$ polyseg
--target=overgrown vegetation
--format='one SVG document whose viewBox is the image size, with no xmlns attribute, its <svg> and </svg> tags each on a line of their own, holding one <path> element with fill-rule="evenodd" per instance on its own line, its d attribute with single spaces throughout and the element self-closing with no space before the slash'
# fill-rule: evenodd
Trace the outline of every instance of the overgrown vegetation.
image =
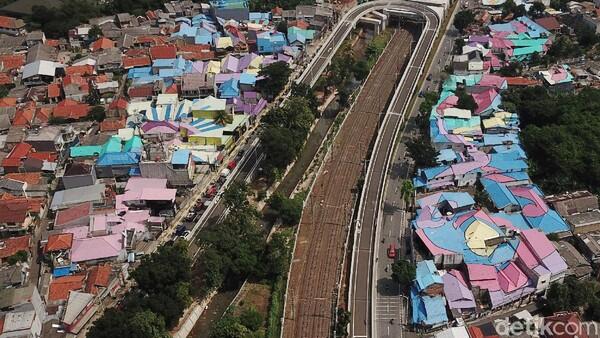
<svg viewBox="0 0 600 338">
<path fill-rule="evenodd" d="M 297 225 L 299 223 L 302 212 L 303 206 L 303 199 L 301 195 L 298 195 L 293 198 L 289 198 L 281 194 L 276 193 L 269 199 L 268 203 L 270 208 L 274 211 L 276 215 L 281 221 L 284 225 L 291 226 Z"/>
<path fill-rule="evenodd" d="M 503 102 L 513 105 L 520 114 L 522 131 L 520 135 L 524 147 L 529 157 L 530 174 L 535 182 L 540 185 L 543 190 L 549 193 L 557 193 L 569 190 L 582 189 L 587 189 L 597 193 L 600 189 L 600 137 L 598 133 L 600 126 L 600 117 L 597 113 L 600 109 L 600 89 L 586 88 L 577 93 L 563 93 L 559 95 L 550 94 L 543 86 L 534 88 L 514 89 L 508 91 L 503 94 Z"/>
<path fill-rule="evenodd" d="M 462 10 L 457 13 L 456 13 L 453 24 L 455 28 L 459 30 L 460 33 L 464 33 L 466 29 L 467 28 L 472 24 L 475 22 L 475 17 L 474 13 L 470 10 Z"/>
<path fill-rule="evenodd" d="M 231 307 L 216 323 L 210 333 L 210 338 L 255 338 L 264 337 L 264 330 L 262 329 L 264 320 L 261 314 L 254 308 L 244 308 L 239 316 L 234 315 L 235 309 Z"/>
<path fill-rule="evenodd" d="M 582 313 L 585 320 L 592 320 L 596 321 L 600 320 L 600 286 L 597 281 L 589 280 L 579 281 L 573 277 L 566 277 L 564 283 L 552 283 L 546 297 L 547 303 L 544 310 L 547 315 L 551 315 L 557 312 L 564 311 L 576 311 Z"/>
<path fill-rule="evenodd" d="M 167 329 L 176 325 L 184 310 L 190 303 L 191 261 L 187 253 L 187 244 L 182 240 L 173 245 L 160 247 L 158 251 L 143 259 L 140 265 L 131 275 L 138 285 L 125 296 L 121 307 L 108 309 L 102 317 L 95 321 L 87 337 L 96 338 L 130 337 L 137 338 L 158 338 L 169 337 Z"/>
<path fill-rule="evenodd" d="M 259 91 L 265 96 L 269 98 L 273 98 L 277 96 L 285 87 L 288 81 L 291 71 L 288 64 L 284 62 L 276 62 L 270 64 L 259 71 L 259 76 L 264 77 L 265 78 L 257 82 L 256 86 Z"/>
</svg>

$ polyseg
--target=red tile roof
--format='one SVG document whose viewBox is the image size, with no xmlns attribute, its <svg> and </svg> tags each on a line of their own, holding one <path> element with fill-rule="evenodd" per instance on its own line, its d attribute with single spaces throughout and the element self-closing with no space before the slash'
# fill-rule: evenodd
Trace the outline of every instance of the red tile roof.
<svg viewBox="0 0 600 338">
<path fill-rule="evenodd" d="M 131 57 L 123 57 L 122 60 L 123 68 L 126 69 L 137 67 L 151 66 L 151 61 L 149 56 L 143 55 L 145 56 Z"/>
<path fill-rule="evenodd" d="M 309 28 L 310 26 L 306 21 L 302 20 L 294 20 L 289 22 L 288 27 L 297 27 L 305 30 Z"/>
<path fill-rule="evenodd" d="M 125 127 L 125 122 L 127 122 L 123 119 L 106 119 L 100 123 L 100 130 L 101 132 L 112 131 L 117 131 L 120 129 Z"/>
<path fill-rule="evenodd" d="M 130 97 L 135 97 L 139 98 L 146 97 L 150 97 L 154 95 L 154 91 L 153 86 L 142 86 L 138 87 L 130 87 L 128 91 L 129 98 Z"/>
<path fill-rule="evenodd" d="M 87 277 L 85 291 L 89 293 L 96 294 L 98 293 L 98 287 L 108 287 L 112 270 L 111 265 L 107 264 L 100 265 L 94 266 L 88 269 L 88 275 Z"/>
<path fill-rule="evenodd" d="M 10 74 L 4 73 L 0 73 L 0 85 L 5 85 L 12 84 L 13 82 L 13 78 Z"/>
<path fill-rule="evenodd" d="M 26 60 L 26 58 L 24 54 L 11 54 L 9 55 L 0 55 L 0 62 L 2 65 L 2 69 L 3 71 L 7 71 L 20 68 L 21 67 L 25 64 Z"/>
<path fill-rule="evenodd" d="M 107 38 L 103 37 L 94 42 L 90 45 L 90 49 L 91 51 L 95 51 L 112 48 L 115 46 L 115 43 L 111 40 Z"/>
<path fill-rule="evenodd" d="M 41 180 L 41 174 L 42 173 L 39 172 L 35 173 L 8 173 L 3 177 L 17 181 L 18 181 L 27 183 L 31 185 L 36 185 L 40 184 Z"/>
<path fill-rule="evenodd" d="M 35 119 L 34 117 L 34 122 L 39 123 L 47 123 L 52 113 L 52 108 L 48 107 L 38 107 L 36 110 Z"/>
<path fill-rule="evenodd" d="M 171 59 L 176 58 L 177 48 L 173 45 L 165 45 L 163 46 L 155 46 L 150 48 L 150 53 L 151 57 L 153 60 L 160 59 Z"/>
<path fill-rule="evenodd" d="M 5 97 L 5 98 L 0 99 L 0 107 L 12 107 L 16 106 L 17 100 L 16 98 Z"/>
<path fill-rule="evenodd" d="M 27 214 L 29 208 L 26 200 L 16 199 L 12 199 L 8 200 L 4 199 L 5 200 L 0 200 L 0 223 L 12 223 L 19 224 L 24 222 L 28 215 Z"/>
<path fill-rule="evenodd" d="M 44 161 L 54 162 L 57 160 L 58 156 L 56 152 L 32 152 L 28 154 L 28 158 L 39 159 L 37 160 Z"/>
<path fill-rule="evenodd" d="M 25 24 L 22 20 L 16 19 L 12 17 L 4 16 L 0 16 L 0 28 L 17 29 L 22 28 L 26 25 Z"/>
<path fill-rule="evenodd" d="M 53 111 L 53 116 L 55 117 L 71 119 L 75 119 L 77 120 L 86 116 L 89 110 L 89 105 L 80 103 L 70 99 L 66 99 L 57 104 Z"/>
<path fill-rule="evenodd" d="M 165 87 L 164 94 L 179 94 L 179 86 L 175 83 L 172 84 L 172 85 L 166 88 Z"/>
<path fill-rule="evenodd" d="M 70 291 L 75 291 L 83 289 L 85 277 L 85 275 L 75 275 L 73 276 L 68 276 L 57 278 L 51 281 L 49 287 L 47 301 L 51 302 L 54 301 L 67 300 L 69 295 Z"/>
<path fill-rule="evenodd" d="M 119 109 L 124 110 L 128 108 L 129 102 L 125 99 L 121 97 L 119 97 L 119 98 L 111 102 L 109 106 L 109 109 L 113 110 L 114 109 Z"/>
<path fill-rule="evenodd" d="M 157 46 L 165 45 L 168 41 L 167 37 L 161 36 L 150 35 L 148 36 L 138 36 L 135 41 L 139 44 L 147 44 Z"/>
<path fill-rule="evenodd" d="M 89 202 L 78 204 L 67 209 L 59 210 L 56 215 L 55 222 L 55 226 L 61 226 L 66 224 L 77 220 L 89 216 L 91 208 L 91 203 Z"/>
<path fill-rule="evenodd" d="M 26 106 L 26 107 L 21 108 L 16 111 L 12 124 L 12 125 L 17 126 L 27 126 L 32 124 L 34 118 L 35 112 L 35 108 L 30 106 Z"/>
<path fill-rule="evenodd" d="M 211 46 L 206 44 L 191 45 L 187 44 L 185 45 L 178 46 L 178 50 L 181 52 L 206 52 L 211 50 Z"/>
<path fill-rule="evenodd" d="M 552 16 L 550 16 L 541 18 L 535 20 L 536 23 L 546 29 L 546 30 L 553 31 L 560 29 L 560 24 L 556 18 Z"/>
<path fill-rule="evenodd" d="M 47 97 L 50 98 L 56 98 L 61 96 L 61 85 L 58 83 L 52 83 L 48 85 L 47 90 Z"/>
<path fill-rule="evenodd" d="M 48 240 L 44 248 L 44 252 L 53 252 L 57 251 L 68 250 L 72 248 L 73 240 L 73 233 L 62 233 L 60 234 L 53 234 L 48 237 Z"/>
<path fill-rule="evenodd" d="M 145 48 L 141 48 L 143 49 L 130 49 L 125 52 L 125 56 L 131 57 L 148 56 L 148 50 Z"/>
<path fill-rule="evenodd" d="M 46 39 L 46 43 L 45 44 L 52 47 L 58 47 L 60 44 L 60 40 L 54 39 Z"/>
<path fill-rule="evenodd" d="M 510 86 L 535 86 L 540 84 L 541 83 L 537 80 L 523 77 L 506 77 L 507 85 Z"/>
<path fill-rule="evenodd" d="M 182 55 L 184 59 L 194 61 L 202 61 L 214 59 L 216 58 L 216 53 L 213 51 L 206 51 L 202 52 L 184 52 Z"/>
<path fill-rule="evenodd" d="M 82 65 L 78 66 L 74 66 L 66 67 L 64 72 L 68 75 L 80 75 L 85 76 L 94 74 L 94 67 L 91 65 Z"/>
<path fill-rule="evenodd" d="M 27 205 L 29 212 L 35 213 L 39 213 L 43 204 L 45 203 L 45 199 L 42 197 L 30 198 L 32 197 L 26 198 L 28 197 L 14 196 L 10 194 L 6 193 L 0 195 L 0 201 L 4 200 L 5 201 L 12 201 L 12 203 L 22 203 Z"/>
<path fill-rule="evenodd" d="M 30 152 L 33 146 L 23 142 L 16 145 L 11 151 L 6 158 L 2 159 L 2 167 L 19 167 L 22 159 L 26 158 Z"/>
<path fill-rule="evenodd" d="M 544 320 L 544 327 L 547 327 L 549 332 L 546 332 L 546 336 L 550 338 L 589 338 L 587 330 L 589 326 L 587 325 L 582 325 L 579 315 L 575 312 L 567 313 L 569 312 L 563 312 L 559 313 L 555 313 L 553 316 L 545 317 Z"/>
<path fill-rule="evenodd" d="M 31 238 L 30 234 L 25 236 L 13 237 L 2 240 L 4 244 L 3 247 L 0 247 L 0 258 L 4 259 L 13 255 L 19 251 L 29 251 L 29 249 Z"/>
</svg>

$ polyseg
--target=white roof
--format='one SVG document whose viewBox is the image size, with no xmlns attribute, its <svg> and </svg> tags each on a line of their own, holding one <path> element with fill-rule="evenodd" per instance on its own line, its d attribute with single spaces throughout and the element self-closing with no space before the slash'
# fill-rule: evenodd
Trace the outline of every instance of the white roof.
<svg viewBox="0 0 600 338">
<path fill-rule="evenodd" d="M 176 94 L 158 94 L 156 104 L 159 105 L 164 105 L 169 104 L 173 105 L 178 103 L 178 95 Z"/>
<path fill-rule="evenodd" d="M 35 310 L 32 310 L 20 312 L 10 312 L 6 314 L 4 322 L 3 333 L 26 330 L 31 328 L 36 315 Z"/>
<path fill-rule="evenodd" d="M 214 111 L 225 110 L 226 108 L 226 99 L 218 99 L 213 96 L 209 96 L 205 98 L 195 101 L 192 105 L 192 110 Z"/>
<path fill-rule="evenodd" d="M 109 81 L 111 82 L 106 82 L 98 83 L 97 86 L 98 89 L 118 88 L 119 84 L 118 81 Z"/>
<path fill-rule="evenodd" d="M 135 102 L 135 101 L 129 103 L 127 110 L 129 116 L 137 114 L 143 111 L 147 111 L 151 110 L 152 106 L 152 101 L 147 101 Z"/>
<path fill-rule="evenodd" d="M 57 66 L 58 65 L 54 62 L 43 60 L 39 60 L 28 64 L 24 66 L 23 73 L 23 79 L 38 75 L 43 75 L 50 76 L 54 77 Z"/>
<path fill-rule="evenodd" d="M 95 58 L 91 57 L 85 57 L 76 62 L 71 65 L 75 66 L 79 66 L 88 65 L 95 66 L 97 62 Z"/>
<path fill-rule="evenodd" d="M 464 326 L 459 326 L 461 327 L 452 327 L 448 329 L 442 331 L 435 334 L 434 338 L 469 338 L 469 334 Z"/>
<path fill-rule="evenodd" d="M 445 109 L 444 110 L 444 117 L 451 117 L 465 119 L 469 119 L 471 118 L 471 114 L 470 110 L 465 109 L 453 108 L 447 108 Z"/>
<path fill-rule="evenodd" d="M 94 295 L 87 293 L 80 292 L 76 291 L 71 291 L 68 298 L 66 310 L 62 321 L 67 325 L 71 325 L 74 321 L 79 315 L 94 298 Z"/>
</svg>

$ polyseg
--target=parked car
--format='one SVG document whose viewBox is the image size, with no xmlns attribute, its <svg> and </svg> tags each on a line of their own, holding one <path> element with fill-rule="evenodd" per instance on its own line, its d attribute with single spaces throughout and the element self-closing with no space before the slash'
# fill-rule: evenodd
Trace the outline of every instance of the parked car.
<svg viewBox="0 0 600 338">
<path fill-rule="evenodd" d="M 390 259 L 394 259 L 396 256 L 396 247 L 394 243 L 393 243 L 391 244 L 390 244 L 387 250 L 387 254 Z"/>
<path fill-rule="evenodd" d="M 187 231 L 188 231 L 186 225 L 182 225 L 184 224 L 178 226 L 174 234 L 176 235 L 174 236 L 180 236 Z"/>
</svg>

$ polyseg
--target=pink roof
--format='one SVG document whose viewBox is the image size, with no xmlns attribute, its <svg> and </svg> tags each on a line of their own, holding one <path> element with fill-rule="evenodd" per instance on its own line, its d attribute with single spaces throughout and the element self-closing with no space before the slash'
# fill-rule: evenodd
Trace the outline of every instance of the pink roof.
<svg viewBox="0 0 600 338">
<path fill-rule="evenodd" d="M 176 189 L 144 188 L 140 196 L 140 199 L 145 200 L 149 200 L 162 201 L 167 200 L 174 201 L 176 196 Z"/>
<path fill-rule="evenodd" d="M 488 108 L 492 103 L 498 94 L 499 95 L 497 91 L 493 89 L 489 89 L 487 90 L 479 93 L 475 93 L 471 94 L 478 106 L 475 112 L 477 114 Z"/>
<path fill-rule="evenodd" d="M 109 258 L 118 256 L 123 246 L 122 243 L 122 233 L 117 233 L 111 235 L 74 240 L 71 252 L 71 260 L 74 262 L 81 262 L 93 260 Z"/>
<path fill-rule="evenodd" d="M 543 199 L 537 194 L 533 188 L 529 187 L 512 187 L 508 189 L 516 196 L 528 199 L 533 203 L 528 204 L 523 207 L 523 215 L 527 217 L 537 217 L 542 216 L 547 213 L 549 209 L 547 205 Z"/>
<path fill-rule="evenodd" d="M 475 281 L 491 280 L 496 278 L 496 270 L 494 266 L 481 264 L 466 264 L 469 277 L 469 279 L 472 283 Z"/>
<path fill-rule="evenodd" d="M 539 261 L 524 242 L 520 242 L 517 248 L 517 254 L 519 257 L 528 268 L 532 269 L 539 265 Z"/>
<path fill-rule="evenodd" d="M 529 230 L 522 230 L 521 235 L 521 239 L 528 247 L 537 258 L 543 259 L 557 250 L 555 248 L 544 233 L 536 229 L 531 229 Z"/>
<path fill-rule="evenodd" d="M 130 178 L 126 184 L 125 191 L 140 191 L 147 187 L 158 188 L 166 188 L 167 184 L 167 179 L 140 178 Z"/>
<path fill-rule="evenodd" d="M 500 89 L 504 88 L 505 87 L 506 81 L 503 77 L 495 75 L 487 74 L 483 74 L 482 78 L 478 84 L 479 86 L 494 87 Z"/>
<path fill-rule="evenodd" d="M 498 272 L 498 279 L 500 286 L 503 291 L 508 293 L 520 288 L 526 285 L 528 281 L 527 277 L 517 266 L 514 262 L 510 262 L 504 269 Z"/>
</svg>

